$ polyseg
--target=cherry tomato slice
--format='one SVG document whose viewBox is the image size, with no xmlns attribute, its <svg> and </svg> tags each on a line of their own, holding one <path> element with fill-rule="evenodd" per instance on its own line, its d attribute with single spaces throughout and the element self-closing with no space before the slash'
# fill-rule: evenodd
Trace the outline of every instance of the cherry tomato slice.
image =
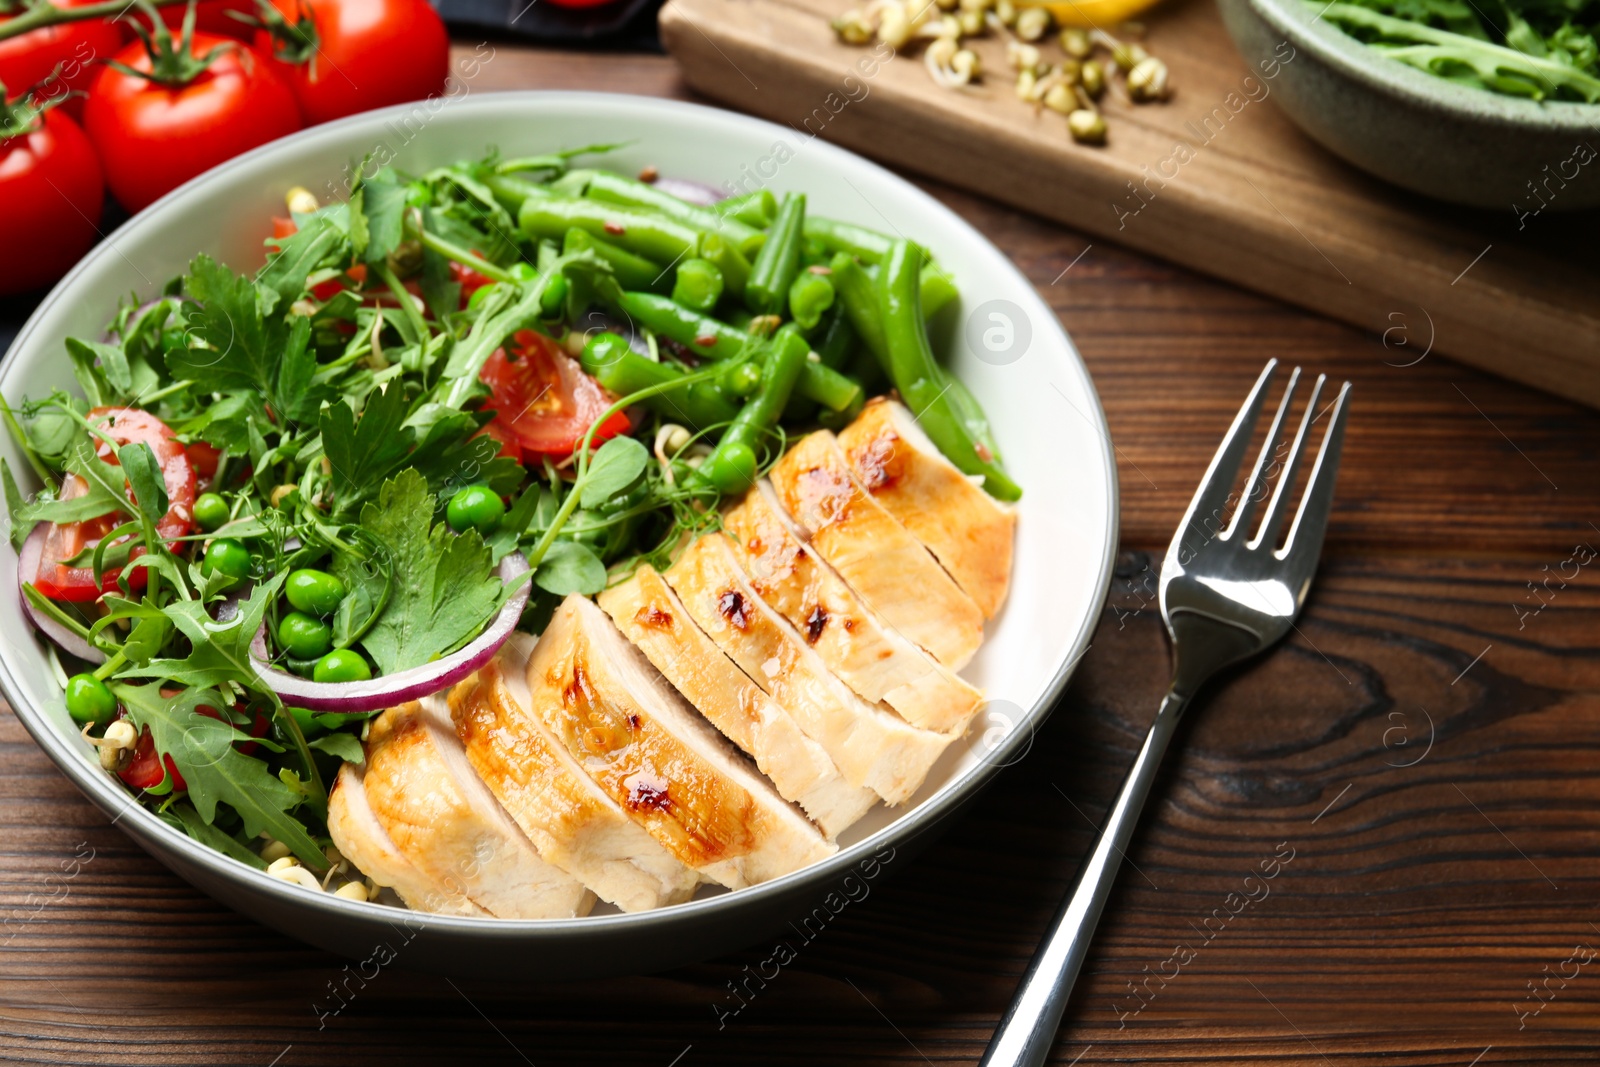
<svg viewBox="0 0 1600 1067">
<path fill-rule="evenodd" d="M 578 446 L 591 425 L 615 400 L 550 338 L 529 329 L 514 334 L 510 354 L 502 348 L 491 355 L 479 376 L 493 391 L 489 405 L 495 412 L 496 439 L 513 441 L 522 448 L 529 458 L 537 462 L 540 457 L 565 458 Z M 626 414 L 619 412 L 607 419 L 594 433 L 594 445 L 625 432 L 631 427 Z"/>
<path fill-rule="evenodd" d="M 167 541 L 185 535 L 192 529 L 192 507 L 197 493 L 197 476 L 184 446 L 160 419 L 139 409 L 102 407 L 90 410 L 88 420 L 106 431 L 119 445 L 142 442 L 150 446 L 161 466 L 170 508 L 156 525 L 158 534 Z M 117 514 L 79 522 L 50 526 L 33 585 L 48 598 L 69 601 L 91 601 L 114 589 L 121 568 L 108 568 L 97 586 L 91 566 L 67 566 L 61 562 L 98 543 L 109 531 L 126 520 Z M 87 492 L 86 482 L 71 474 L 63 481 L 62 498 L 72 498 Z M 116 453 L 103 442 L 96 448 L 101 459 L 117 465 Z M 142 588 L 147 578 L 141 567 L 129 575 L 130 588 Z M 141 546 L 133 548 L 129 558 L 137 558 L 145 549 Z"/>
</svg>

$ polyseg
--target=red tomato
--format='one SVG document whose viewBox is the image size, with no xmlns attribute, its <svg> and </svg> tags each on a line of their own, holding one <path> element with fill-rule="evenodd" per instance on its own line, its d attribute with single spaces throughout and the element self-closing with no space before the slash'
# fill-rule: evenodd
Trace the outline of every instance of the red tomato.
<svg viewBox="0 0 1600 1067">
<path fill-rule="evenodd" d="M 132 789 L 145 790 L 159 785 L 164 780 L 163 767 L 172 780 L 173 792 L 187 791 L 187 784 L 170 755 L 163 754 L 158 761 L 150 728 L 146 727 L 141 730 L 132 760 L 126 768 L 118 773 L 119 778 Z M 248 732 L 253 737 L 263 737 L 269 725 L 268 717 L 257 711 Z M 195 710 L 200 714 L 220 721 L 222 717 L 213 707 L 197 706 Z M 249 755 L 259 747 L 252 742 L 236 742 L 239 752 Z M 176 695 L 166 691 L 162 695 Z"/>
<path fill-rule="evenodd" d="M 137 211 L 185 181 L 234 156 L 295 131 L 301 125 L 293 94 L 269 63 L 231 39 L 197 32 L 189 46 L 190 55 L 201 56 L 220 45 L 228 48 L 190 82 L 172 87 L 105 67 L 93 83 L 85 109 L 85 126 L 104 164 L 113 195 L 130 211 Z M 153 64 L 142 42 L 124 48 L 114 59 L 136 71 L 150 72 Z"/>
<path fill-rule="evenodd" d="M 274 216 L 272 220 L 272 238 L 280 242 L 296 234 L 299 230 L 292 218 Z"/>
<path fill-rule="evenodd" d="M 11 95 L 19 95 L 51 79 L 51 84 L 44 88 L 43 96 L 58 97 L 70 91 L 86 89 L 97 72 L 93 64 L 116 53 L 122 46 L 121 30 L 112 22 L 92 19 L 42 28 L 0 42 L 0 78 Z M 74 97 L 63 104 L 75 118 L 81 117 L 81 101 Z M 92 0 L 58 0 L 57 7 L 70 8 L 96 2 Z M 61 68 L 60 81 L 50 78 L 59 64 Z M 8 21 L 15 15 L 0 15 L 0 25 Z"/>
<path fill-rule="evenodd" d="M 171 430 L 155 416 L 134 408 L 94 408 L 88 418 L 120 444 L 143 442 L 150 446 L 161 466 L 170 507 L 155 528 L 166 541 L 187 534 L 192 527 L 192 507 L 196 494 L 196 474 L 183 445 L 176 440 Z M 98 587 L 90 566 L 65 566 L 60 562 L 99 542 L 111 529 L 127 520 L 117 514 L 79 522 L 49 527 L 33 586 L 50 599 L 89 602 L 114 589 L 121 568 L 107 568 Z M 87 493 L 87 484 L 75 474 L 66 476 L 61 496 L 68 499 Z M 142 567 L 129 576 L 130 588 L 142 588 L 147 578 Z M 108 463 L 118 463 L 115 452 L 102 443 L 96 451 Z M 134 548 L 129 558 L 136 558 L 146 550 L 141 546 Z"/>
<path fill-rule="evenodd" d="M 479 289 L 494 283 L 492 279 L 470 267 L 451 260 L 449 266 L 452 280 L 460 284 L 461 288 L 460 293 L 461 307 L 465 308 L 471 296 Z"/>
<path fill-rule="evenodd" d="M 449 71 L 449 42 L 445 24 L 427 0 L 271 0 L 291 28 L 308 15 L 315 28 L 315 48 L 280 40 L 275 49 L 272 32 L 260 31 L 254 41 L 259 52 L 274 55 L 276 64 L 291 84 L 308 126 L 384 106 L 421 100 L 443 92 Z"/>
<path fill-rule="evenodd" d="M 256 10 L 253 0 L 202 0 L 196 7 L 196 30 L 246 41 L 254 34 L 254 27 L 249 23 L 233 18 L 228 12 L 234 12 L 255 17 Z M 183 4 L 176 4 L 158 9 L 165 25 L 174 31 L 180 30 L 187 7 Z"/>
<path fill-rule="evenodd" d="M 205 441 L 196 441 L 185 446 L 185 453 L 194 470 L 199 484 L 204 488 L 216 475 L 219 465 L 221 454 L 219 450 Z"/>
<path fill-rule="evenodd" d="M 0 141 L 0 204 L 6 205 L 0 215 L 0 295 L 24 292 L 56 281 L 95 242 L 104 199 L 104 185 L 100 166 L 88 139 L 76 123 L 58 110 L 50 110 L 34 122 L 32 131 Z"/>
<path fill-rule="evenodd" d="M 493 391 L 489 406 L 496 412 L 490 436 L 517 443 L 532 460 L 546 455 L 557 459 L 570 456 L 592 424 L 615 400 L 549 337 L 527 329 L 513 336 L 513 355 L 500 348 L 490 356 L 479 376 Z M 597 429 L 592 441 L 596 445 L 631 428 L 625 413 L 618 412 Z"/>
</svg>

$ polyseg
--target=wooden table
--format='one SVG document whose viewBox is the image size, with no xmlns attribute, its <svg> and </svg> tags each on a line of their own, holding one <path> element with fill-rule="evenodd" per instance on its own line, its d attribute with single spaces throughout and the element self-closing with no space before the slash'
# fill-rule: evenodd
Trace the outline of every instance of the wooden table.
<svg viewBox="0 0 1600 1067">
<path fill-rule="evenodd" d="M 1492 1064 L 1595 1061 L 1600 1012 L 1600 778 L 1600 622 L 1600 478 L 1594 466 L 1600 415 L 1437 359 L 1384 347 L 1376 339 L 935 185 L 931 191 L 990 236 L 1032 277 L 1075 337 L 1101 391 L 1120 458 L 1124 545 L 1109 607 L 1070 691 L 1031 749 L 927 852 L 872 888 L 719 1030 L 712 1005 L 731 1006 L 726 985 L 771 955 L 767 944 L 671 973 L 598 982 L 510 986 L 385 970 L 321 1028 L 312 1008 L 345 963 L 221 909 L 136 849 L 58 775 L 8 711 L 0 719 L 0 916 L 0 1062 L 379 1064 L 442 1062 L 621 1065 L 974 1063 L 1128 766 L 1164 683 L 1167 660 L 1150 573 L 1238 402 L 1268 355 L 1355 382 L 1340 491 L 1320 578 L 1297 634 L 1266 658 L 1207 693 L 1165 769 L 1065 1021 L 1059 1063 Z M 660 57 L 554 55 L 500 46 L 473 89 L 576 86 L 683 96 L 672 66 Z"/>
</svg>

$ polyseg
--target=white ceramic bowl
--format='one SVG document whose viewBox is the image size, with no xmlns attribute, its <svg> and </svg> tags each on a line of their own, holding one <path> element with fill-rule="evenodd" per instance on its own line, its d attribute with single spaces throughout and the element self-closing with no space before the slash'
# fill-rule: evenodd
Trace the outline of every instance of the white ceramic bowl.
<svg viewBox="0 0 1600 1067">
<path fill-rule="evenodd" d="M 749 189 L 762 180 L 777 192 L 805 191 L 812 212 L 913 236 L 954 273 L 964 301 L 943 347 L 991 417 L 1010 470 L 1023 488 L 1011 595 L 967 674 L 993 701 L 962 744 L 954 745 L 910 804 L 892 812 L 879 808 L 844 837 L 840 853 L 823 863 L 755 888 L 705 897 L 656 912 L 553 921 L 485 920 L 421 915 L 307 892 L 227 859 L 164 825 L 104 773 L 68 718 L 61 694 L 15 594 L 0 595 L 0 685 L 29 732 L 73 782 L 151 854 L 209 895 L 290 935 L 358 959 L 399 938 L 405 966 L 445 972 L 553 977 L 648 971 L 706 957 L 752 942 L 828 898 L 907 865 L 912 845 L 1002 767 L 1023 758 L 1089 640 L 1106 594 L 1116 542 L 1117 488 L 1111 446 L 1095 390 L 1070 341 L 1026 279 L 979 233 L 916 187 L 858 156 L 776 125 L 709 108 L 632 96 L 579 93 L 514 93 L 462 96 L 442 104 L 387 109 L 304 131 L 249 153 L 192 181 L 133 218 L 84 259 L 38 307 L 0 366 L 0 389 L 11 403 L 73 385 L 62 342 L 68 335 L 99 337 L 120 296 L 152 293 L 202 251 L 240 269 L 254 269 L 287 189 L 302 184 L 324 196 L 344 189 L 349 166 L 369 154 L 413 172 L 481 154 L 492 144 L 510 157 L 599 142 L 629 142 L 605 163 L 628 172 L 653 163 L 662 174 Z M 0 551 L 0 589 L 16 590 L 16 555 Z M 28 467 L 8 437 L 0 449 L 21 477 Z"/>
</svg>

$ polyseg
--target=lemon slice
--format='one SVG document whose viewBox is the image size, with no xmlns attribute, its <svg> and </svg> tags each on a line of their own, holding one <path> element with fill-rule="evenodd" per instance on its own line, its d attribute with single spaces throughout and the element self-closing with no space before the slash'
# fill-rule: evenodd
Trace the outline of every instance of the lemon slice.
<svg viewBox="0 0 1600 1067">
<path fill-rule="evenodd" d="M 1100 28 L 1111 32 L 1119 24 L 1155 5 L 1160 0 L 1052 0 L 1039 4 L 1019 4 L 1019 6 L 1042 6 L 1049 10 L 1058 25 L 1088 28 Z"/>
</svg>

